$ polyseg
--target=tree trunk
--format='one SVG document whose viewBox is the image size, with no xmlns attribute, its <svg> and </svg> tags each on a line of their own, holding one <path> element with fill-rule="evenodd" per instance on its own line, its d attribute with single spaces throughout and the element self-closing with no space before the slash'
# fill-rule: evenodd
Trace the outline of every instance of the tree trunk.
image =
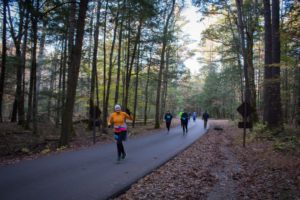
<svg viewBox="0 0 300 200">
<path fill-rule="evenodd" d="M 127 28 L 128 33 L 127 46 L 126 64 L 125 69 L 123 73 L 123 85 L 122 100 L 122 104 L 124 108 L 127 107 L 128 96 L 127 95 L 127 78 L 129 69 L 130 61 L 130 56 L 131 38 L 131 16 L 129 11 L 128 15 Z"/>
<path fill-rule="evenodd" d="M 22 85 L 21 92 L 19 99 L 18 112 L 18 124 L 24 126 L 25 124 L 25 114 L 24 110 L 25 98 L 25 77 L 26 59 L 27 46 L 28 36 L 29 16 L 29 10 L 27 10 L 26 15 L 24 30 L 24 35 L 22 47 L 22 61 L 21 74 Z"/>
<path fill-rule="evenodd" d="M 112 77 L 113 63 L 113 55 L 115 44 L 116 37 L 118 25 L 119 10 L 118 9 L 117 14 L 115 20 L 115 28 L 114 28 L 112 44 L 110 53 L 109 62 L 108 80 L 107 85 L 105 104 L 106 105 L 103 111 L 103 112 L 107 117 L 108 113 L 109 101 L 110 93 L 111 81 Z M 105 123 L 107 123 L 106 120 Z"/>
<path fill-rule="evenodd" d="M 165 67 L 166 65 L 163 75 L 163 86 L 162 99 L 160 120 L 163 120 L 164 114 L 166 110 L 166 103 L 168 88 L 168 78 L 169 62 L 170 54 L 170 50 L 168 47 L 168 50 L 166 52 L 166 63 Z"/>
<path fill-rule="evenodd" d="M 280 77 L 280 31 L 279 27 L 280 21 L 279 17 L 280 11 L 280 1 L 278 0 L 272 0 L 272 78 L 271 97 L 272 101 L 269 102 L 270 109 L 269 110 L 269 116 L 268 126 L 271 128 L 278 128 L 282 127 L 282 111 L 281 106 Z"/>
<path fill-rule="evenodd" d="M 248 69 L 249 87 L 250 92 L 251 96 L 250 97 L 251 107 L 253 108 L 253 112 L 251 115 L 251 121 L 255 123 L 258 122 L 258 118 L 256 108 L 257 107 L 256 104 L 257 99 L 256 98 L 255 77 L 255 72 L 253 64 L 254 57 L 253 59 L 253 45 L 254 31 L 250 30 L 252 31 L 248 32 L 246 39 L 247 41 L 247 57 Z M 252 27 L 248 28 L 251 29 L 252 29 Z"/>
<path fill-rule="evenodd" d="M 144 114 L 144 125 L 148 124 L 147 123 L 148 114 L 147 116 L 148 107 L 148 96 L 149 90 L 148 92 L 150 77 L 150 70 L 152 62 L 152 53 L 153 43 L 151 46 L 149 60 L 147 71 L 147 76 L 145 90 L 145 99 Z"/>
<path fill-rule="evenodd" d="M 73 49 L 72 48 L 72 53 L 70 69 L 70 73 L 68 74 L 67 97 L 66 102 L 63 113 L 62 122 L 61 134 L 60 143 L 61 146 L 69 145 L 69 140 L 71 135 L 72 127 L 72 120 L 75 100 L 77 84 L 81 59 L 83 39 L 84 33 L 85 20 L 88 3 L 88 0 L 81 0 L 79 6 L 79 14 L 76 27 L 76 32 L 75 45 Z"/>
<path fill-rule="evenodd" d="M 140 56 L 140 41 L 139 44 L 137 56 L 136 67 L 136 72 L 135 87 L 134 103 L 134 107 L 133 114 L 135 116 L 133 120 L 132 127 L 136 126 L 135 125 L 136 118 L 137 106 L 138 95 L 139 77 L 139 66 L 140 62 L 139 64 Z"/>
<path fill-rule="evenodd" d="M 50 86 L 49 93 L 47 109 L 47 115 L 49 120 L 51 117 L 52 100 L 53 97 L 54 85 L 57 67 L 57 64 L 55 60 L 53 64 L 52 62 L 52 67 L 54 64 L 54 71 L 51 71 L 50 80 Z"/>
<path fill-rule="evenodd" d="M 97 60 L 99 41 L 98 37 L 99 37 L 100 18 L 101 1 L 98 1 L 97 5 L 96 16 L 96 22 L 94 32 L 94 44 L 93 51 L 92 66 L 91 83 L 90 98 L 89 103 L 90 109 L 88 110 L 92 110 L 94 107 L 95 86 L 97 75 L 96 76 L 97 70 Z M 89 115 L 90 119 L 90 122 L 92 121 L 93 120 L 91 115 Z M 91 130 L 91 123 L 90 123 L 89 122 L 89 127 Z M 96 89 L 98 90 L 97 86 Z"/>
<path fill-rule="evenodd" d="M 265 48 L 264 65 L 264 82 L 263 105 L 264 111 L 263 118 L 264 122 L 268 122 L 270 117 L 270 111 L 269 113 L 270 107 L 269 103 L 271 100 L 271 93 L 270 95 L 271 87 L 271 83 L 272 71 L 271 67 L 272 61 L 272 38 L 271 19 L 270 0 L 265 0 L 263 1 L 264 5 L 264 21 L 265 19 L 264 27 L 265 31 L 264 36 L 265 43 L 264 50 Z"/>
<path fill-rule="evenodd" d="M 245 91 L 244 100 L 252 105 L 251 100 L 251 93 L 249 85 L 249 76 L 248 70 L 249 66 L 248 61 L 248 53 L 246 49 L 245 40 L 245 28 L 243 20 L 243 15 L 242 11 L 243 5 L 242 0 L 236 0 L 236 2 L 238 13 L 238 27 L 240 39 L 240 46 L 243 57 L 244 65 L 243 70 L 244 68 L 245 86 Z"/>
<path fill-rule="evenodd" d="M 33 43 L 31 59 L 31 63 L 30 82 L 30 87 L 28 101 L 28 110 L 27 117 L 26 128 L 29 128 L 29 125 L 32 119 L 33 122 L 33 133 L 36 134 L 37 132 L 36 118 L 37 110 L 36 81 L 36 74 L 37 64 L 36 60 L 37 50 L 37 31 L 38 17 L 36 13 L 39 10 L 34 10 L 31 13 L 32 36 Z M 36 5 L 37 9 L 39 8 L 39 1 L 37 1 Z M 32 10 L 34 7 L 34 2 L 36 1 L 32 1 Z"/>
<path fill-rule="evenodd" d="M 20 99 L 21 99 L 22 93 L 22 65 L 21 60 L 22 62 L 21 46 L 21 42 L 23 34 L 24 16 L 25 11 L 30 12 L 25 9 L 24 3 L 24 2 L 19 2 L 19 18 L 18 35 L 15 34 L 15 31 L 13 25 L 12 19 L 11 17 L 9 4 L 7 4 L 7 8 L 10 25 L 10 32 L 15 45 L 16 54 L 17 62 L 16 66 L 17 70 L 16 77 L 17 80 L 16 87 L 15 99 L 13 105 L 13 109 L 11 118 L 11 122 L 16 122 L 17 120 L 17 115 L 19 114 L 19 120 L 23 119 L 24 113 L 24 111 L 21 111 L 21 107 L 19 105 L 22 103 Z M 25 3 L 29 4 L 28 0 Z M 20 119 L 20 115 L 23 118 L 21 119 Z"/>
<path fill-rule="evenodd" d="M 132 69 L 133 69 L 134 60 L 136 56 L 137 47 L 139 42 L 140 42 L 141 30 L 143 22 L 142 15 L 139 21 L 138 30 L 134 43 L 135 41 L 133 52 L 131 56 L 131 60 L 130 63 L 129 68 L 127 68 L 126 78 L 125 91 L 125 103 L 124 107 L 125 109 L 128 108 L 129 90 L 131 78 Z M 127 56 L 129 56 L 129 51 L 128 54 Z M 128 48 L 130 48 L 129 46 Z"/>
<path fill-rule="evenodd" d="M 39 51 L 38 58 L 37 63 L 38 61 L 37 68 L 36 86 L 36 107 L 38 110 L 39 99 L 38 99 L 40 91 L 41 78 L 42 74 L 42 67 L 44 63 L 44 54 L 46 38 L 46 27 L 48 22 L 45 20 L 43 20 L 43 24 L 42 33 L 40 40 Z"/>
<path fill-rule="evenodd" d="M 297 70 L 298 83 L 297 90 L 298 90 L 297 95 L 297 99 L 296 114 L 296 126 L 299 127 L 300 127 L 300 67 L 298 67 Z M 300 56 L 300 54 L 298 60 L 298 65 L 296 66 L 299 66 Z"/>
<path fill-rule="evenodd" d="M 160 66 L 159 71 L 158 78 L 157 91 L 156 100 L 156 104 L 155 123 L 155 128 L 159 128 L 160 126 L 160 114 L 161 96 L 161 91 L 162 75 L 164 67 L 165 61 L 165 51 L 167 43 L 168 38 L 167 38 L 169 22 L 174 10 L 175 4 L 175 0 L 172 0 L 172 7 L 170 12 L 167 18 L 166 23 L 164 26 L 163 37 L 162 47 L 161 54 Z"/>
<path fill-rule="evenodd" d="M 61 98 L 61 108 L 64 108 L 66 99 L 66 86 L 67 66 L 68 58 L 67 54 L 68 46 L 67 48 L 68 44 L 68 34 L 66 34 L 65 37 L 64 53 L 63 60 L 62 77 L 62 81 Z M 62 111 L 61 113 L 61 119 L 62 117 Z"/>
<path fill-rule="evenodd" d="M 240 94 L 241 100 L 242 101 L 244 101 L 243 92 L 244 94 L 243 79 L 243 72 L 241 60 L 240 56 L 240 52 L 239 50 L 241 49 L 240 44 L 241 46 L 240 41 L 236 35 L 235 30 L 233 28 L 233 24 L 229 15 L 228 16 L 227 18 L 229 22 L 231 28 L 230 29 L 234 43 L 236 57 L 237 63 L 239 70 L 240 84 L 240 88 L 241 96 Z M 227 9 L 230 14 L 233 15 L 232 10 L 231 12 L 230 6 L 229 6 L 226 4 Z"/>
<path fill-rule="evenodd" d="M 70 3 L 70 8 L 69 19 L 68 24 L 69 22 L 68 31 L 68 74 L 70 71 L 72 59 L 72 51 L 74 47 L 75 28 L 76 22 L 76 12 L 77 8 L 76 4 L 76 0 L 71 0 Z"/>
<path fill-rule="evenodd" d="M 2 109 L 3 99 L 4 85 L 5 81 L 6 65 L 6 49 L 7 51 L 6 42 L 6 12 L 7 0 L 3 0 L 3 15 L 2 36 L 2 58 L 1 69 L 0 86 L 0 122 L 3 122 Z"/>
<path fill-rule="evenodd" d="M 114 104 L 117 104 L 119 100 L 119 89 L 120 81 L 121 65 L 121 57 L 122 43 L 123 29 L 123 25 L 124 17 L 122 14 L 120 25 L 119 35 L 118 42 L 118 57 L 117 66 L 118 64 L 117 73 L 116 87 L 115 94 L 115 100 Z M 124 0 L 123 3 L 123 12 L 125 9 L 125 5 L 126 1 Z"/>
<path fill-rule="evenodd" d="M 103 110 L 103 117 L 102 115 L 103 127 L 102 125 L 103 130 L 101 131 L 106 132 L 105 128 L 107 127 L 107 116 L 108 116 L 107 112 L 105 112 L 107 105 L 105 105 L 106 101 L 106 34 L 107 18 L 108 4 L 108 0 L 106 2 L 105 12 L 104 23 L 104 28 L 103 33 L 104 31 L 103 40 Z"/>
<path fill-rule="evenodd" d="M 59 73 L 58 88 L 57 99 L 56 112 L 56 116 L 55 123 L 56 127 L 58 127 L 60 122 L 61 111 L 62 97 L 61 90 L 62 92 L 62 81 L 64 60 L 64 50 L 66 47 L 66 42 L 63 40 L 67 38 L 65 38 L 63 39 L 62 40 L 61 56 L 60 63 Z"/>
</svg>

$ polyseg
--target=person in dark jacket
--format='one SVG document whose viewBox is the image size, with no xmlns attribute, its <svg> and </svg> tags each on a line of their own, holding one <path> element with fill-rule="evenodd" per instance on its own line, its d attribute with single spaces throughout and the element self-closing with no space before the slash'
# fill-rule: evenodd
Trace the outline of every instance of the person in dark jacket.
<svg viewBox="0 0 300 200">
<path fill-rule="evenodd" d="M 188 131 L 188 125 L 189 117 L 188 113 L 184 111 L 181 116 L 181 125 L 183 129 L 183 134 L 187 133 Z"/>
<path fill-rule="evenodd" d="M 91 129 L 94 125 L 99 127 L 99 131 L 100 129 L 101 121 L 100 117 L 101 115 L 101 111 L 97 105 L 93 106 L 95 107 L 90 107 L 89 112 L 90 121 L 89 122 L 89 126 Z"/>
<path fill-rule="evenodd" d="M 173 117 L 171 113 L 168 111 L 167 111 L 164 117 L 166 124 L 166 126 L 169 133 L 171 122 Z"/>
<path fill-rule="evenodd" d="M 207 126 L 208 117 L 209 119 L 209 113 L 208 115 L 207 111 L 205 111 L 202 116 L 202 118 L 204 121 L 204 126 L 205 130 Z"/>
</svg>

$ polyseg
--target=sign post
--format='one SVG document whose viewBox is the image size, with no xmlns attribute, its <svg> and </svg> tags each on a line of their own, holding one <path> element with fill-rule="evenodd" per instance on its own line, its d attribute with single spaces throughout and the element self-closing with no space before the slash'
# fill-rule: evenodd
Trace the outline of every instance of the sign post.
<svg viewBox="0 0 300 200">
<path fill-rule="evenodd" d="M 244 129 L 243 134 L 243 147 L 245 147 L 246 133 L 246 128 L 252 128 L 252 124 L 251 122 L 247 122 L 247 118 L 253 111 L 252 107 L 251 106 L 248 102 L 243 102 L 237 109 L 237 111 L 241 114 L 243 118 L 243 122 L 239 122 L 238 124 L 238 128 L 242 128 Z"/>
</svg>

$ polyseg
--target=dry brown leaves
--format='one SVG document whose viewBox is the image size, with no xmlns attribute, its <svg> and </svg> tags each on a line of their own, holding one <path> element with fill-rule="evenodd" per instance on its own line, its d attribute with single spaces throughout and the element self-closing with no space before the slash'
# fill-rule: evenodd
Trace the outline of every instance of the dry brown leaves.
<svg viewBox="0 0 300 200">
<path fill-rule="evenodd" d="M 186 150 L 176 157 L 140 180 L 135 184 L 124 194 L 116 198 L 121 200 L 142 199 L 300 199 L 300 194 L 299 185 L 300 179 L 299 170 L 299 157 L 295 156 L 285 155 L 272 151 L 271 144 L 264 142 L 259 143 L 255 142 L 248 144 L 246 148 L 242 148 L 241 139 L 242 132 L 226 120 L 216 120 L 210 122 L 211 126 L 211 130 L 199 140 Z M 214 126 L 223 127 L 222 131 L 213 130 Z"/>
</svg>

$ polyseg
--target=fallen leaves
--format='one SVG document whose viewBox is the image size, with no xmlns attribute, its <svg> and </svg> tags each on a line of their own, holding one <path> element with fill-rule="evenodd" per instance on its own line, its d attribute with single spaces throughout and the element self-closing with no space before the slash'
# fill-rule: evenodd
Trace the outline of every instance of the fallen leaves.
<svg viewBox="0 0 300 200">
<path fill-rule="evenodd" d="M 300 199 L 300 174 L 299 170 L 300 164 L 299 156 L 284 156 L 271 150 L 272 145 L 269 141 L 259 144 L 255 143 L 247 145 L 244 149 L 241 144 L 236 142 L 242 134 L 239 129 L 231 125 L 228 121 L 222 120 L 211 121 L 211 127 L 217 126 L 223 128 L 222 132 L 213 129 L 185 151 L 145 177 L 140 180 L 135 184 L 124 194 L 116 198 L 119 200 L 144 199 Z"/>
</svg>

